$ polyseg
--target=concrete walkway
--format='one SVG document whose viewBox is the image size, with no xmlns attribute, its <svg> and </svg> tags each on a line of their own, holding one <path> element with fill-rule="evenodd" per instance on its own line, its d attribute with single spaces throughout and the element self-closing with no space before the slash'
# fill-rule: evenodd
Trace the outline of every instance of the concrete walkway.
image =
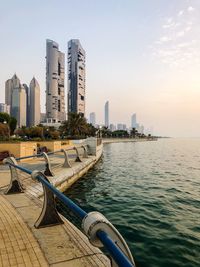
<svg viewBox="0 0 200 267">
<path fill-rule="evenodd" d="M 30 266 L 75 267 L 91 267 L 96 266 L 105 267 L 110 266 L 110 261 L 101 251 L 90 244 L 86 236 L 67 220 L 60 215 L 63 220 L 64 224 L 43 228 L 37 229 L 33 226 L 41 212 L 43 199 L 42 194 L 42 188 L 40 184 L 31 180 L 30 176 L 24 174 L 19 171 L 20 177 L 26 188 L 24 193 L 8 195 L 3 194 L 10 180 L 10 172 L 4 167 L 0 168 L 0 228 L 0 266 Z M 85 158 L 82 163 L 72 163 L 72 169 L 54 168 L 55 177 L 50 178 L 55 183 L 56 177 L 63 178 L 63 171 L 65 175 L 70 171 L 73 175 L 87 166 L 91 165 L 94 161 L 94 157 Z M 41 167 L 41 162 L 25 162 L 26 167 L 31 166 L 31 168 Z M 63 162 L 63 158 L 59 160 L 59 156 L 56 162 Z"/>
</svg>

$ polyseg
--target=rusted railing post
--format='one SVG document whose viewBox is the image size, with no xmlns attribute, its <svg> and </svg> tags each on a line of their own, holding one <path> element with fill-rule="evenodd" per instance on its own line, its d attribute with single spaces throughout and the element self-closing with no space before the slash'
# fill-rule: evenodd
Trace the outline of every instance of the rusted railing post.
<svg viewBox="0 0 200 267">
<path fill-rule="evenodd" d="M 43 152 L 42 154 L 45 160 L 45 169 L 44 174 L 48 176 L 54 176 L 52 171 L 51 168 L 51 164 L 48 156 L 47 153 Z"/>
<path fill-rule="evenodd" d="M 18 170 L 10 165 L 9 166 L 9 167 L 11 175 L 10 183 L 7 189 L 4 193 L 5 194 L 22 193 L 24 190 L 23 186 L 20 181 L 18 175 Z M 4 165 L 5 164 L 10 163 L 15 165 L 19 165 L 14 157 L 9 157 L 3 160 Z"/>
<path fill-rule="evenodd" d="M 62 167 L 67 168 L 71 168 L 72 167 L 69 161 L 69 159 L 68 154 L 66 150 L 62 149 L 62 151 L 64 154 L 65 159 L 64 163 Z"/>
<path fill-rule="evenodd" d="M 43 207 L 40 215 L 34 225 L 37 228 L 41 228 L 54 225 L 63 224 L 63 222 L 57 211 L 56 206 L 54 193 L 46 186 L 42 183 L 44 194 Z M 37 178 L 36 178 L 38 175 L 43 178 L 50 183 L 46 176 L 43 173 L 36 170 L 32 172 L 31 177 L 35 180 L 37 180 Z"/>
</svg>

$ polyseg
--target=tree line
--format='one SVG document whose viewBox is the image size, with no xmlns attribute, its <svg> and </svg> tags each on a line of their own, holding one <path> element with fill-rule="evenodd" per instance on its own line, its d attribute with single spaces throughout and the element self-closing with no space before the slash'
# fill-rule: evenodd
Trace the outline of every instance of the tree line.
<svg viewBox="0 0 200 267">
<path fill-rule="evenodd" d="M 96 128 L 91 124 L 87 122 L 85 118 L 82 114 L 70 113 L 68 115 L 68 120 L 62 122 L 61 126 L 57 129 L 54 127 L 45 126 L 41 124 L 32 127 L 28 127 L 24 126 L 17 128 L 17 120 L 13 117 L 6 113 L 0 113 L 0 140 L 10 140 L 10 137 L 15 140 L 45 140 L 68 139 L 80 139 L 85 138 L 91 136 L 96 136 L 99 132 L 103 138 L 135 138 L 137 137 L 142 138 L 146 136 L 140 133 L 134 128 L 129 132 L 125 130 L 120 130 L 112 131 L 106 127 L 102 127 L 100 130 Z"/>
</svg>

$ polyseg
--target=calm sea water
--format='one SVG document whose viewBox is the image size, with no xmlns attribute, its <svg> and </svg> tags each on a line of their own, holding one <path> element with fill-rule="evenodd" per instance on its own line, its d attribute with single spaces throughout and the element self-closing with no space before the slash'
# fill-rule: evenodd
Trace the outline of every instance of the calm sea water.
<svg viewBox="0 0 200 267">
<path fill-rule="evenodd" d="M 102 158 L 95 167 L 91 170 L 69 190 L 65 194 L 69 196 L 83 208 L 87 211 L 97 210 L 104 214 L 116 227 L 126 240 L 132 252 L 138 267 L 176 267 L 180 266 L 195 267 L 200 267 L 200 139 L 163 139 L 155 142 L 121 143 L 104 145 L 104 153 Z M 63 213 L 67 213 L 66 209 L 62 208 Z"/>
</svg>

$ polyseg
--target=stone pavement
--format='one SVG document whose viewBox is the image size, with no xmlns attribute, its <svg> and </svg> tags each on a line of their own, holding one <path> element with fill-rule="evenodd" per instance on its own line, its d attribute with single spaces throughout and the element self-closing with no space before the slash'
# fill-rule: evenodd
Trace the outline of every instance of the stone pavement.
<svg viewBox="0 0 200 267">
<path fill-rule="evenodd" d="M 42 188 L 40 184 L 35 182 L 27 175 L 19 171 L 20 179 L 26 187 L 25 193 L 6 195 L 3 194 L 10 180 L 10 174 L 8 168 L 0 166 L 0 257 L 0 267 L 15 266 L 27 266 L 78 267 L 105 267 L 110 266 L 110 261 L 100 250 L 92 246 L 85 235 L 81 232 L 72 224 L 62 216 L 60 215 L 65 224 L 37 229 L 33 226 L 41 212 L 43 199 L 41 196 Z M 81 163 L 72 163 L 71 173 L 76 173 L 78 169 L 80 171 L 84 164 L 90 164 L 94 160 L 91 158 L 87 158 Z M 28 168 L 28 164 L 33 169 L 40 166 L 35 161 L 24 164 Z M 60 168 L 53 169 L 56 175 L 50 179 L 54 180 L 59 173 Z M 66 169 L 62 172 L 61 179 L 64 173 L 67 173 L 68 169 Z"/>
<path fill-rule="evenodd" d="M 19 266 L 21 267 L 26 266 L 49 266 L 38 243 L 28 227 L 25 223 L 22 218 L 4 196 L 0 195 L 0 266 L 12 266 L 10 267 Z"/>
</svg>

